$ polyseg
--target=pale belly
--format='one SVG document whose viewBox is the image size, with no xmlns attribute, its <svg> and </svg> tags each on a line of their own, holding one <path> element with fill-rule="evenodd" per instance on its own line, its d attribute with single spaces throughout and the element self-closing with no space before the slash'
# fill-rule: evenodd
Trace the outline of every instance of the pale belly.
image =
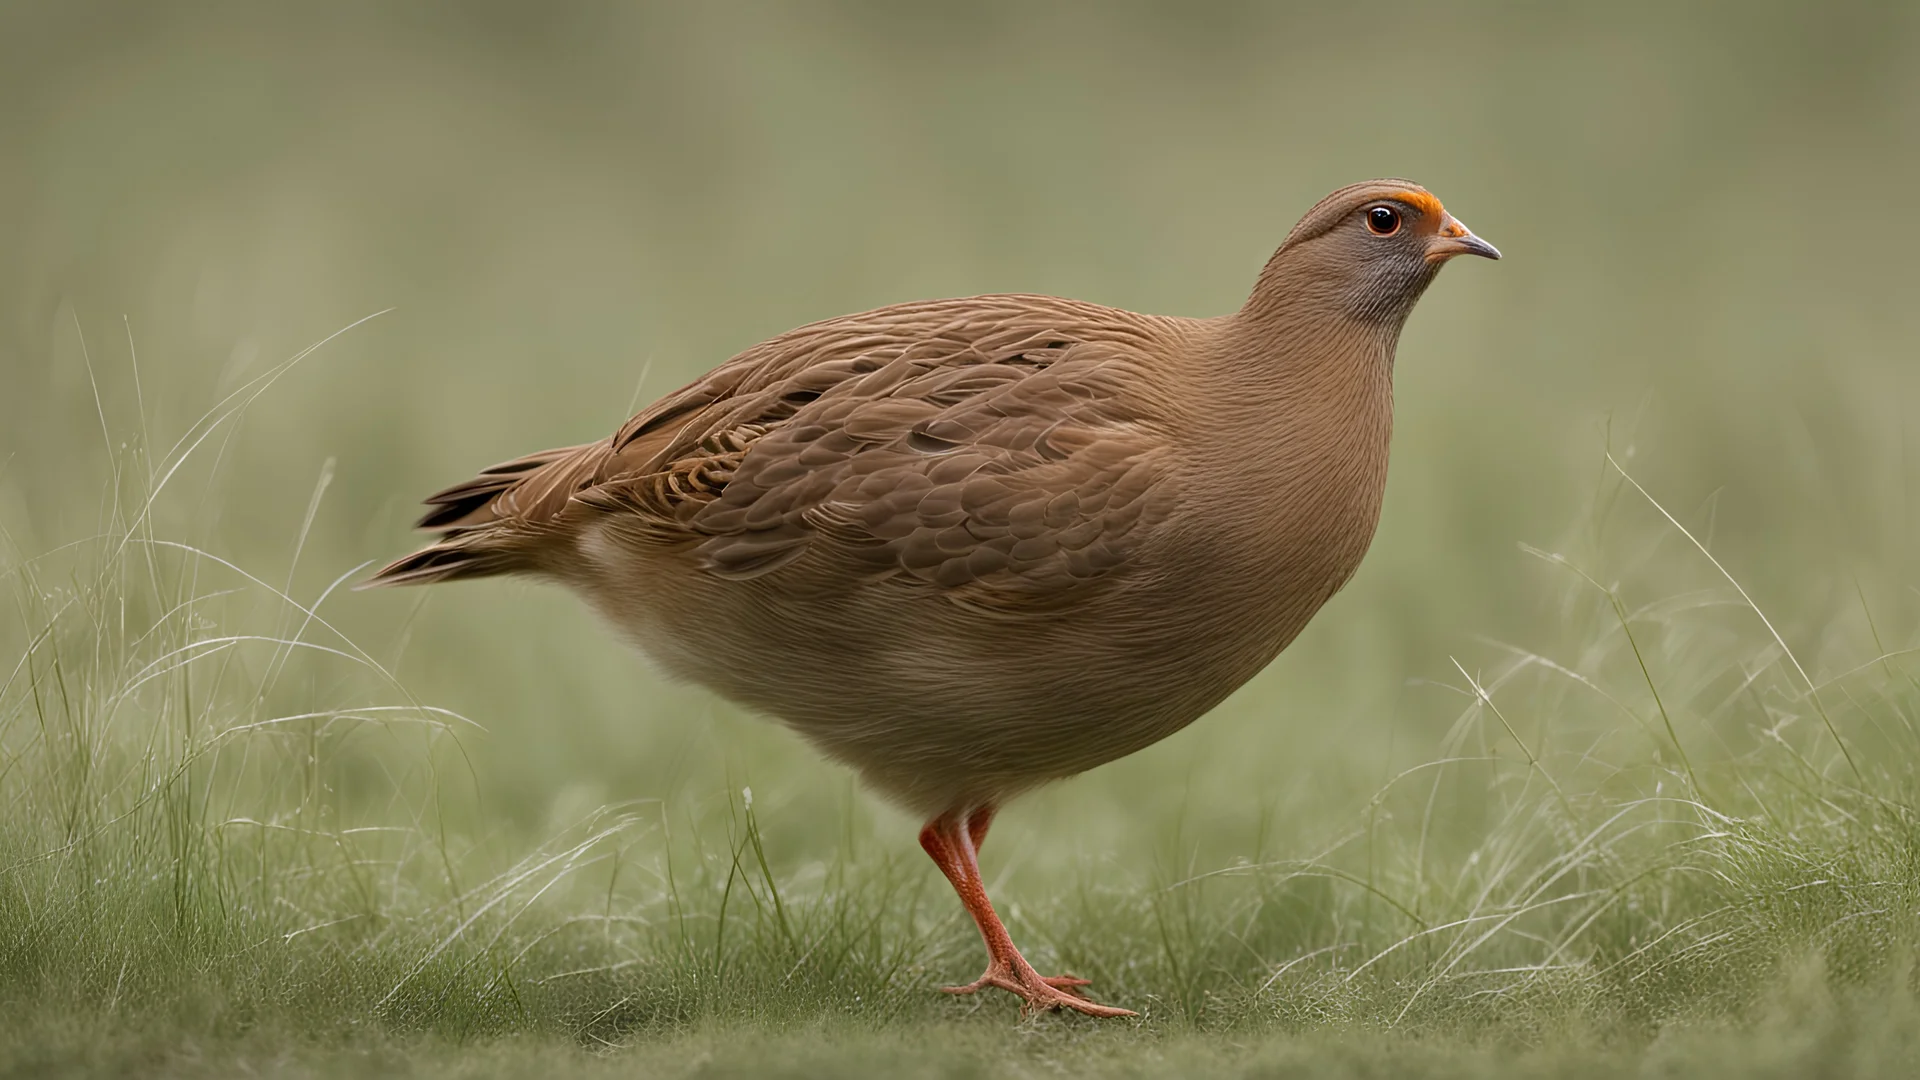
<svg viewBox="0 0 1920 1080">
<path fill-rule="evenodd" d="M 1189 575 L 1155 574 L 1150 585 L 1122 574 L 1094 584 L 1083 599 L 1054 612 L 1011 617 L 963 607 L 925 586 L 886 581 L 801 601 L 779 580 L 729 582 L 627 562 L 579 590 L 665 671 L 784 722 L 829 756 L 853 766 L 870 785 L 910 810 L 927 814 L 999 801 L 1135 752 L 1185 727 L 1258 672 L 1289 642 L 1337 585 L 1302 590 L 1297 581 L 1261 586 L 1236 575 L 1224 581 L 1197 562 Z"/>
</svg>

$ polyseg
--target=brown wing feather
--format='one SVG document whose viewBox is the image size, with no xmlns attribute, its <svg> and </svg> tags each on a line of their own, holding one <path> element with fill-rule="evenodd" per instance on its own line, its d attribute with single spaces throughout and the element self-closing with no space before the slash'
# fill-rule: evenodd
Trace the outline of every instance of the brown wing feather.
<svg viewBox="0 0 1920 1080">
<path fill-rule="evenodd" d="M 633 544 L 691 549 L 704 570 L 732 580 L 762 576 L 812 553 L 852 562 L 864 575 L 913 579 L 983 604 L 1032 603 L 1121 566 L 1142 523 L 1164 519 L 1170 505 L 1155 418 L 1121 387 L 1140 371 L 1138 316 L 1047 298 L 1014 296 L 905 306 L 801 328 L 754 348 L 643 411 L 606 442 L 539 453 L 489 469 L 476 479 L 434 496 L 424 526 L 449 530 L 441 545 L 473 550 L 488 540 L 538 550 L 540 538 L 597 526 Z M 445 556 L 428 568 L 397 563 L 374 581 L 403 583 L 419 568 L 450 577 Z"/>
</svg>

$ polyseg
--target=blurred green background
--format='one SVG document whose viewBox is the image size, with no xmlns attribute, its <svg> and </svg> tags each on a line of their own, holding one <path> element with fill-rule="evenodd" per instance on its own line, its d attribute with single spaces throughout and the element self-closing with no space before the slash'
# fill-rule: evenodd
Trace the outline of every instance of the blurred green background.
<svg viewBox="0 0 1920 1080">
<path fill-rule="evenodd" d="M 297 366 L 177 477 L 156 510 L 158 525 L 309 601 L 354 566 L 403 553 L 419 496 L 521 452 L 603 436 L 636 408 L 757 340 L 804 321 L 914 298 L 1018 289 L 1193 316 L 1231 311 L 1295 217 L 1333 186 L 1384 173 L 1422 181 L 1508 258 L 1450 268 L 1413 317 L 1400 349 L 1393 471 L 1377 543 L 1357 578 L 1280 661 L 1211 717 L 1148 751 L 1015 805 L 989 856 L 1033 881 L 1059 855 L 1118 860 L 1152 851 L 1170 831 L 1224 859 L 1264 843 L 1301 855 L 1350 822 L 1395 768 L 1430 758 L 1465 703 L 1458 671 L 1497 667 L 1509 641 L 1571 661 L 1570 575 L 1521 553 L 1520 542 L 1566 552 L 1609 581 L 1666 553 L 1636 599 L 1720 584 L 1707 566 L 1653 528 L 1611 536 L 1596 521 L 1648 523 L 1643 503 L 1608 510 L 1608 446 L 1740 575 L 1818 676 L 1869 658 L 1863 596 L 1890 648 L 1913 638 L 1920 318 L 1912 293 L 1920 230 L 1920 7 L 1909 4 L 1254 4 L 124 5 L 68 3 L 0 7 L 0 514 L 17 552 L 41 553 L 100 530 L 124 443 L 167 447 L 226 392 L 350 322 L 391 307 Z M 474 839 L 543 835 L 601 804 L 656 797 L 692 816 L 752 784 L 773 859 L 787 865 L 865 829 L 888 851 L 912 855 L 912 828 L 785 734 L 693 689 L 665 685 L 558 590 L 493 582 L 419 592 L 332 595 L 322 611 L 426 701 L 465 713 L 488 731 L 462 737 L 472 807 L 454 822 Z M 317 667 L 275 687 L 282 712 L 365 694 Z M 399 741 L 371 751 L 393 775 L 418 768 L 418 751 Z M 301 527 L 324 473 L 331 476 L 302 546 Z M 1666 656 L 1701 644 L 1674 631 Z"/>
</svg>

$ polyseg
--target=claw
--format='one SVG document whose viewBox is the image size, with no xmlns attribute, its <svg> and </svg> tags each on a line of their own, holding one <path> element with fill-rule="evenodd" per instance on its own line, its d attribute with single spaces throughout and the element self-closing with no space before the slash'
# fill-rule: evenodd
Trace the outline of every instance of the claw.
<svg viewBox="0 0 1920 1080">
<path fill-rule="evenodd" d="M 1024 980 L 1011 969 L 990 967 L 980 978 L 969 984 L 942 988 L 943 992 L 956 995 L 971 994 L 990 987 L 1005 990 L 1022 998 L 1022 1016 L 1034 1012 L 1067 1009 L 1102 1018 L 1138 1016 L 1134 1011 L 1098 1004 L 1088 999 L 1078 988 L 1090 985 L 1088 980 L 1069 975 L 1046 977 L 1028 971 L 1031 981 Z"/>
</svg>

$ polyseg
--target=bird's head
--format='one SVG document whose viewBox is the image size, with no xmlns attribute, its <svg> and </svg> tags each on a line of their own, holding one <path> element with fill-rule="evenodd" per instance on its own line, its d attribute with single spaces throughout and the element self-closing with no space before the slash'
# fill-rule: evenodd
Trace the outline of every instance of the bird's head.
<svg viewBox="0 0 1920 1080">
<path fill-rule="evenodd" d="M 1499 250 L 1478 237 L 1444 209 L 1439 200 L 1418 184 L 1400 179 L 1376 179 L 1341 188 L 1320 201 L 1294 226 L 1263 274 L 1249 305 L 1309 305 L 1323 310 L 1328 307 L 1358 321 L 1397 329 L 1442 265 L 1455 256 L 1469 254 L 1498 260 Z"/>
</svg>

